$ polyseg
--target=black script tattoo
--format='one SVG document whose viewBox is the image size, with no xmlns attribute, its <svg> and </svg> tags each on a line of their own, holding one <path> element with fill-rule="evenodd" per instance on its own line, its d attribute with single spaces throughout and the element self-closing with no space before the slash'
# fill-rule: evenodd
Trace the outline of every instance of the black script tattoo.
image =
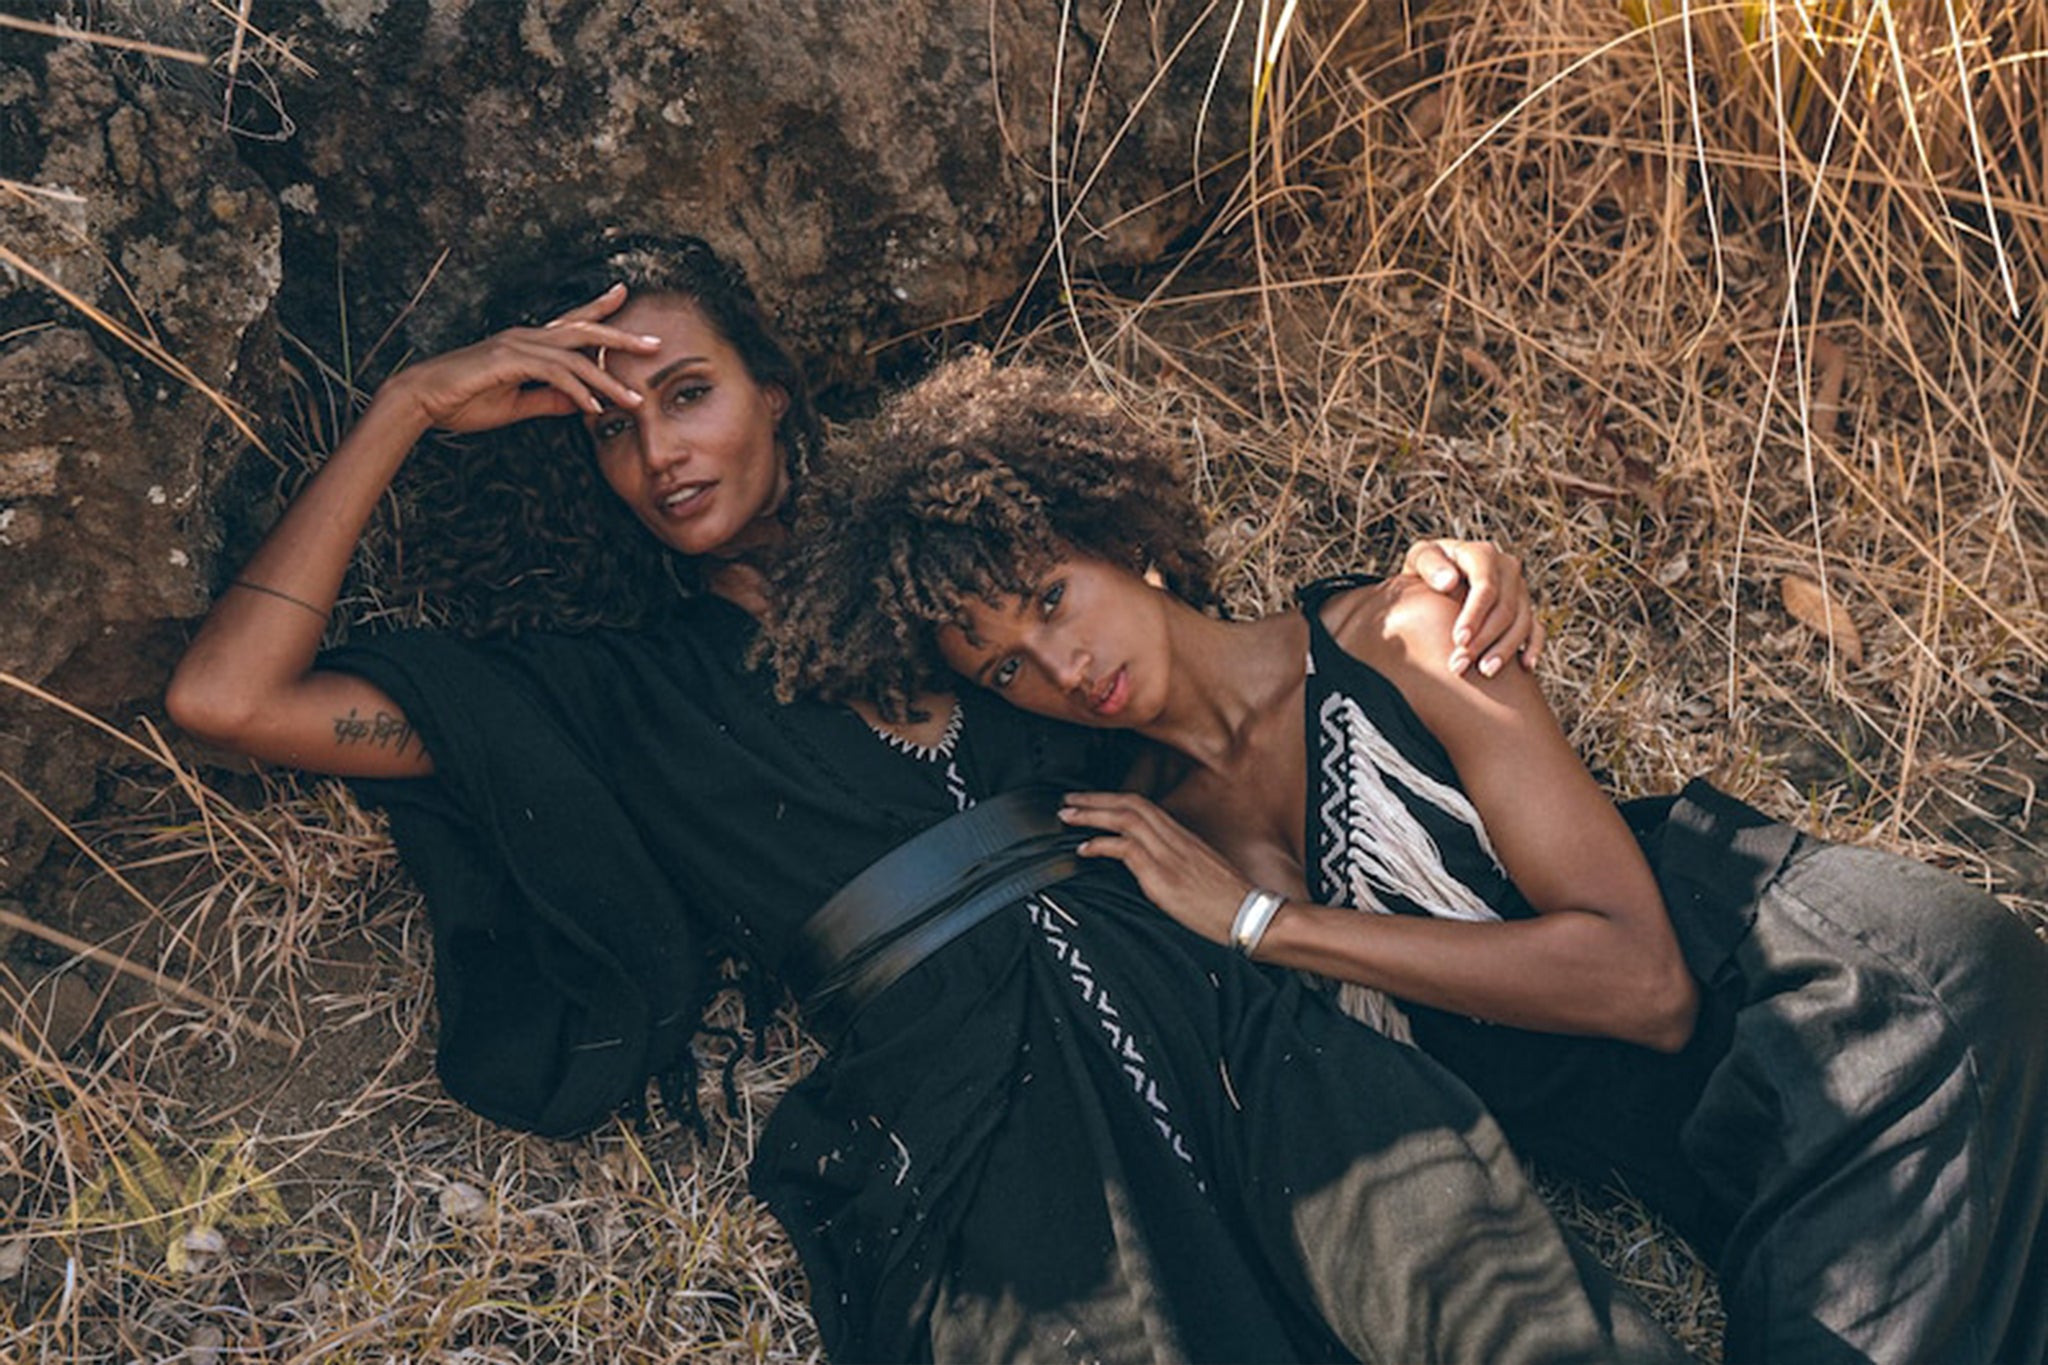
<svg viewBox="0 0 2048 1365">
<path fill-rule="evenodd" d="M 338 745 L 364 744 L 402 754 L 414 739 L 413 727 L 402 715 L 378 709 L 371 718 L 362 718 L 353 706 L 345 715 L 338 715 L 333 718 L 334 735 Z"/>
</svg>

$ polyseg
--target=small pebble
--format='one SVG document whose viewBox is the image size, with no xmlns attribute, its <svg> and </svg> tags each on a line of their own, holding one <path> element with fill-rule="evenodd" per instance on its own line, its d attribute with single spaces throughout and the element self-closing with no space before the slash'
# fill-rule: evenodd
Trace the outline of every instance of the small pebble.
<svg viewBox="0 0 2048 1365">
<path fill-rule="evenodd" d="M 473 1185 L 458 1181 L 450 1184 L 443 1189 L 440 1195 L 440 1211 L 445 1219 L 453 1223 L 472 1221 L 481 1215 L 488 1206 L 488 1198 Z"/>
<path fill-rule="evenodd" d="M 200 1224 L 193 1227 L 184 1234 L 181 1240 L 183 1246 L 189 1253 L 217 1256 L 225 1253 L 227 1246 L 224 1236 L 211 1225 Z"/>
<path fill-rule="evenodd" d="M 27 1262 L 31 1239 L 24 1237 L 15 1237 L 0 1242 L 0 1280 L 15 1278 L 21 1273 Z"/>
</svg>

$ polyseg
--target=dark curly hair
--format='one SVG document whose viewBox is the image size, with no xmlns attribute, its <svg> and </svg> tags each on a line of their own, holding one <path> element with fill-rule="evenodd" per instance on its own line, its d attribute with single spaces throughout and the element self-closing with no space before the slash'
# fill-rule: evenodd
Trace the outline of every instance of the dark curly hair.
<svg viewBox="0 0 2048 1365">
<path fill-rule="evenodd" d="M 939 627 L 960 621 L 967 601 L 1026 593 L 1048 565 L 1074 551 L 1137 570 L 1157 569 L 1170 589 L 1201 607 L 1214 601 L 1213 563 L 1204 543 L 1204 520 L 1174 449 L 1103 394 L 1043 368 L 994 365 L 985 354 L 951 361 L 889 402 L 874 421 L 834 450 L 804 492 L 791 542 L 776 572 L 773 599 L 778 605 L 760 648 L 776 668 L 779 695 L 871 700 L 891 721 L 912 714 L 911 699 L 949 676 L 935 643 Z"/>
<path fill-rule="evenodd" d="M 505 634 L 528 628 L 567 630 L 646 624 L 700 586 L 695 564 L 656 541 L 611 492 L 598 471 L 582 420 L 568 417 L 532 420 L 478 436 L 437 438 L 424 446 L 406 472 L 404 554 L 396 575 L 399 589 L 435 601 L 464 634 Z M 564 267 L 512 271 L 488 310 L 489 329 L 539 325 L 623 282 L 632 294 L 669 294 L 689 299 L 735 350 L 756 382 L 779 385 L 791 398 L 776 434 L 798 487 L 822 444 L 821 423 L 800 364 L 773 328 L 741 271 L 698 237 L 638 234 L 611 238 L 597 253 Z"/>
</svg>

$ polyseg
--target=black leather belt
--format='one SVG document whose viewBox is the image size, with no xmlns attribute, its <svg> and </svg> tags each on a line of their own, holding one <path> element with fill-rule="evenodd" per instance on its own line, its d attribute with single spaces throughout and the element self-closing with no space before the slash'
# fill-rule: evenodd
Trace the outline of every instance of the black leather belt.
<svg viewBox="0 0 2048 1365">
<path fill-rule="evenodd" d="M 1063 825 L 1056 816 L 1062 793 L 1054 788 L 1027 788 L 992 797 L 920 834 L 866 868 L 806 921 L 791 966 L 793 979 L 812 981 L 804 1006 L 814 1025 L 837 1030 L 861 1007 L 922 960 L 999 909 L 1074 875 L 1082 864 L 1074 850 L 1088 835 Z"/>
</svg>

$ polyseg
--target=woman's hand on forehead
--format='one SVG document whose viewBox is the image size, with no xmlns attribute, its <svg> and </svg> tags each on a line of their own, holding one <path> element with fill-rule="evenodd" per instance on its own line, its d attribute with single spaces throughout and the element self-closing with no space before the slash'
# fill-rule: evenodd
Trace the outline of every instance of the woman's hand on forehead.
<svg viewBox="0 0 2048 1365">
<path fill-rule="evenodd" d="M 402 370 L 385 387 L 415 408 L 425 427 L 461 432 L 486 431 L 528 419 L 599 411 L 608 405 L 635 409 L 643 401 L 639 393 L 607 371 L 597 360 L 601 352 L 615 350 L 647 354 L 658 350 L 662 340 L 609 325 L 604 321 L 623 307 L 627 299 L 625 285 L 615 285 L 602 294 L 539 327 L 513 327 L 472 345 L 447 352 Z"/>
</svg>

